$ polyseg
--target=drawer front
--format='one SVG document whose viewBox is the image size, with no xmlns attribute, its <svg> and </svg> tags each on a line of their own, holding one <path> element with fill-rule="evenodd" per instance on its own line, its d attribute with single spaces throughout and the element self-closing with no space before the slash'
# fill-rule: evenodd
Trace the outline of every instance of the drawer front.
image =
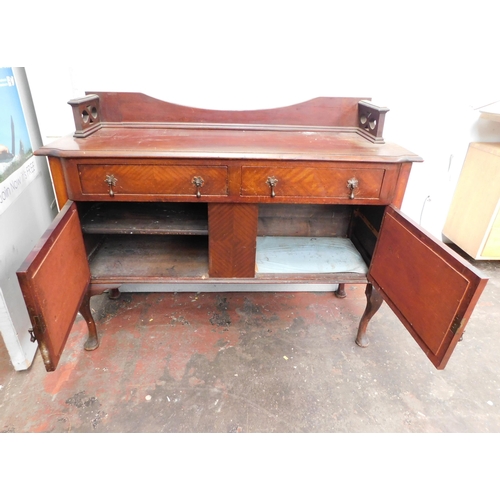
<svg viewBox="0 0 500 500">
<path fill-rule="evenodd" d="M 264 167 L 242 166 L 242 173 L 241 196 L 264 196 L 274 198 L 291 197 L 314 198 L 336 198 L 344 200 L 377 200 L 381 198 L 382 188 L 386 170 L 380 167 L 372 167 L 364 169 L 345 167 Z"/>
<path fill-rule="evenodd" d="M 113 164 L 109 165 L 96 164 L 86 165 L 78 164 L 78 171 L 82 195 L 110 195 L 111 197 L 123 195 L 173 195 L 198 196 L 211 195 L 228 196 L 228 175 L 226 166 L 169 166 L 140 164 L 122 165 Z"/>
</svg>

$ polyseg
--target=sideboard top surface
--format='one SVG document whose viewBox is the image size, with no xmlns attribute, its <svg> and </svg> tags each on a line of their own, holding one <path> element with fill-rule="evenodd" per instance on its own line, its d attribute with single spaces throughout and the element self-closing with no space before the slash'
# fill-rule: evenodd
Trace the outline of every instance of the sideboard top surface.
<svg viewBox="0 0 500 500">
<path fill-rule="evenodd" d="M 102 158 L 111 157 L 170 158 L 187 157 L 191 158 L 289 160 L 323 160 L 385 162 L 421 161 L 420 157 L 395 144 L 374 144 L 354 132 L 242 130 L 187 128 L 136 128 L 104 127 L 83 139 L 67 136 L 37 150 L 36 155 L 42 155 L 73 158 L 92 157 Z"/>
<path fill-rule="evenodd" d="M 420 157 L 402 147 L 383 141 L 382 137 L 373 137 L 360 126 L 361 108 L 374 127 L 382 127 L 384 116 L 388 109 L 374 106 L 364 98 L 318 98 L 291 106 L 266 110 L 232 111 L 207 110 L 176 105 L 141 94 L 96 92 L 70 102 L 73 108 L 77 130 L 74 136 L 67 136 L 37 150 L 34 154 L 67 158 L 195 158 L 236 159 L 387 162 L 392 163 L 423 161 Z M 82 112 L 87 119 L 93 112 L 95 122 L 89 127 L 81 122 Z M 79 136 L 79 122 L 82 129 Z"/>
</svg>

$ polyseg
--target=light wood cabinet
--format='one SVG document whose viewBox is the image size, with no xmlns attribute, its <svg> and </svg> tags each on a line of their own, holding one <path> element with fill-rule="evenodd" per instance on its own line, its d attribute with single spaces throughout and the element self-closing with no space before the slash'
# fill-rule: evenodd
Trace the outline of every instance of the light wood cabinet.
<svg viewBox="0 0 500 500">
<path fill-rule="evenodd" d="M 443 235 L 458 246 L 474 259 L 481 260 L 500 260 L 500 143 L 471 143 L 469 147 L 443 231 Z"/>
</svg>

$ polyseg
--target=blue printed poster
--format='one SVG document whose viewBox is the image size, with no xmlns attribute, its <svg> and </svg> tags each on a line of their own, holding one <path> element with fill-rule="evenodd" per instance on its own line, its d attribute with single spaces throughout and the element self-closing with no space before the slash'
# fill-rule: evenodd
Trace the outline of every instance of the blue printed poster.
<svg viewBox="0 0 500 500">
<path fill-rule="evenodd" d="M 12 68 L 0 68 L 0 215 L 12 203 L 37 175 L 38 171 L 33 153 L 31 142 L 15 79 Z"/>
</svg>

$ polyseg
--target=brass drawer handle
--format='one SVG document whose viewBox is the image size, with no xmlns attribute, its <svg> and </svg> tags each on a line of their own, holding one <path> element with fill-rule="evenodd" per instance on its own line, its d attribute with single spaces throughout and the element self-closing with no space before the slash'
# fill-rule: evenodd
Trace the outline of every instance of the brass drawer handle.
<svg viewBox="0 0 500 500">
<path fill-rule="evenodd" d="M 117 183 L 117 179 L 114 175 L 110 174 L 112 175 L 106 175 L 105 182 L 109 187 L 109 194 L 112 198 L 113 197 L 115 193 L 114 194 L 113 188 L 116 184 Z"/>
<path fill-rule="evenodd" d="M 275 191 L 275 187 L 278 182 L 278 179 L 277 179 L 273 176 L 270 177 L 269 176 L 266 182 L 267 184 L 271 189 L 271 197 L 273 198 L 276 196 Z"/>
<path fill-rule="evenodd" d="M 196 176 L 192 179 L 192 183 L 196 186 L 197 189 L 196 192 L 196 197 L 198 198 L 202 197 L 201 196 L 200 188 L 204 185 L 204 181 L 202 177 L 200 176 Z"/>
<path fill-rule="evenodd" d="M 359 183 L 357 179 L 356 178 L 352 178 L 347 181 L 347 186 L 350 191 L 349 199 L 353 200 L 355 197 L 354 190 L 358 188 Z"/>
</svg>

